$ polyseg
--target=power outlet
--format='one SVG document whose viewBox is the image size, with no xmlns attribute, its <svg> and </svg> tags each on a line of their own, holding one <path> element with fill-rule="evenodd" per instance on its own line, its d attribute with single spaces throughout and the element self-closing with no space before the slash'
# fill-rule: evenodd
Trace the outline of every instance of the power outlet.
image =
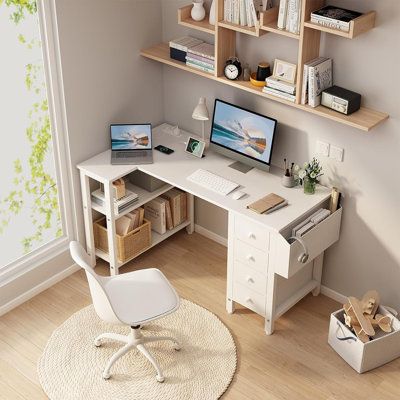
<svg viewBox="0 0 400 400">
<path fill-rule="evenodd" d="M 330 148 L 330 158 L 331 158 L 339 162 L 343 162 L 344 150 L 343 148 L 340 148 L 332 145 Z"/>
<path fill-rule="evenodd" d="M 323 155 L 323 156 L 327 157 L 329 156 L 330 148 L 330 144 L 325 142 L 319 141 L 317 141 L 317 154 Z"/>
</svg>

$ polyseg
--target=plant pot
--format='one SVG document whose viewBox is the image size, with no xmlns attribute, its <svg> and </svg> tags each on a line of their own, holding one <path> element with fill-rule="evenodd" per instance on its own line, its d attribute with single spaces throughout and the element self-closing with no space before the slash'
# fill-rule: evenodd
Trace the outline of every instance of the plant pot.
<svg viewBox="0 0 400 400">
<path fill-rule="evenodd" d="M 295 180 L 293 176 L 282 176 L 281 180 L 281 184 L 285 187 L 290 188 L 294 187 L 296 183 L 295 184 Z"/>
<path fill-rule="evenodd" d="M 307 177 L 305 177 L 303 183 L 304 193 L 307 194 L 313 194 L 315 193 L 316 185 L 316 181 L 312 180 Z"/>
<path fill-rule="evenodd" d="M 202 0 L 198 0 L 193 2 L 193 6 L 191 12 L 191 16 L 193 20 L 197 21 L 201 21 L 205 18 L 206 12 L 204 6 L 204 1 Z"/>
</svg>

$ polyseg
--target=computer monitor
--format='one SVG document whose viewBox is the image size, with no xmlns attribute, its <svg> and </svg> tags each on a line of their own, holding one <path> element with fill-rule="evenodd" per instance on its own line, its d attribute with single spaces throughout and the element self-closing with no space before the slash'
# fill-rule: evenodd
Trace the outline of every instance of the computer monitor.
<svg viewBox="0 0 400 400">
<path fill-rule="evenodd" d="M 243 172 L 247 172 L 254 167 L 260 169 L 268 171 L 270 166 L 277 121 L 273 119 L 228 103 L 217 98 L 215 102 L 210 139 L 210 148 L 228 157 L 238 161 L 230 166 Z"/>
</svg>

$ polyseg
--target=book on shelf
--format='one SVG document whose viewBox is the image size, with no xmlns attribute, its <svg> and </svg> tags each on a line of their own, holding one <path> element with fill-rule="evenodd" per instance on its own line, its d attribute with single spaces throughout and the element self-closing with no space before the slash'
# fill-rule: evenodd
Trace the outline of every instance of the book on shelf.
<svg viewBox="0 0 400 400">
<path fill-rule="evenodd" d="M 334 6 L 329 5 L 322 8 L 311 13 L 311 22 L 327 26 L 336 29 L 342 30 L 348 32 L 350 29 L 350 22 L 356 18 L 362 15 L 362 13 L 355 11 L 342 8 Z"/>
<path fill-rule="evenodd" d="M 143 225 L 144 219 L 144 208 L 142 207 L 140 207 L 136 209 L 125 215 L 131 218 L 133 222 L 133 229 L 135 229 Z"/>
<path fill-rule="evenodd" d="M 309 81 L 308 96 L 308 104 L 312 107 L 316 107 L 320 105 L 321 99 L 321 95 L 322 91 L 332 86 L 333 85 L 332 66 L 332 59 L 327 59 L 319 63 L 308 68 Z"/>
<path fill-rule="evenodd" d="M 204 42 L 205 41 L 189 36 L 185 36 L 180 38 L 172 40 L 169 43 L 169 47 L 172 48 L 186 52 L 187 52 L 190 47 L 196 46 Z"/>
<path fill-rule="evenodd" d="M 201 60 L 188 56 L 187 56 L 186 59 L 187 62 L 212 70 L 214 70 L 214 64 L 212 64 L 203 60 L 208 60 L 206 59 Z"/>
<path fill-rule="evenodd" d="M 190 54 L 198 55 L 199 56 L 213 60 L 215 60 L 215 47 L 213 44 L 209 44 L 209 43 L 204 42 L 200 44 L 192 47 L 187 51 L 187 56 L 190 56 Z"/>
<path fill-rule="evenodd" d="M 189 61 L 186 61 L 186 65 L 191 67 L 202 71 L 205 72 L 213 74 L 214 72 L 214 68 L 205 67 Z"/>
<path fill-rule="evenodd" d="M 207 64 L 214 68 L 215 65 L 215 60 L 214 60 L 210 58 L 203 57 L 192 53 L 190 53 L 185 57 L 188 58 L 191 60 L 196 60 Z"/>
<path fill-rule="evenodd" d="M 302 91 L 301 94 L 301 104 L 305 105 L 306 104 L 308 103 L 308 89 L 309 71 L 309 67 L 312 66 L 316 65 L 328 59 L 325 57 L 318 57 L 304 64 L 303 71 Z"/>
<path fill-rule="evenodd" d="M 127 189 L 126 190 L 126 195 L 119 199 L 114 199 L 113 205 L 114 207 L 114 213 L 117 215 L 124 211 L 130 207 L 136 202 L 138 201 L 139 195 Z M 102 207 L 106 206 L 105 205 L 105 196 L 100 188 L 91 193 L 91 200 L 96 204 Z"/>
<path fill-rule="evenodd" d="M 166 226 L 168 230 L 174 229 L 172 228 L 174 227 L 173 222 L 172 215 L 170 202 L 167 199 L 165 203 L 166 213 Z"/>
<path fill-rule="evenodd" d="M 166 231 L 166 214 L 165 199 L 161 198 L 155 198 L 149 202 L 144 205 L 144 215 L 147 220 L 151 222 L 151 228 L 156 232 L 163 235 Z"/>
<path fill-rule="evenodd" d="M 279 78 L 272 76 L 266 78 L 266 86 L 274 89 L 279 90 L 292 95 L 296 94 L 296 84 L 294 84 L 280 80 Z"/>
<path fill-rule="evenodd" d="M 286 100 L 291 102 L 295 102 L 296 98 L 296 96 L 270 87 L 266 86 L 263 88 L 263 92 L 269 94 Z"/>
<path fill-rule="evenodd" d="M 278 18 L 277 25 L 278 29 L 286 30 L 292 33 L 296 34 L 300 34 L 301 13 L 302 9 L 302 0 L 280 0 L 278 12 Z"/>
<path fill-rule="evenodd" d="M 242 26 L 246 26 L 247 24 L 247 20 L 246 5 L 246 0 L 239 0 L 239 4 L 240 10 L 239 14 L 240 20 L 240 25 Z"/>
<path fill-rule="evenodd" d="M 116 233 L 116 234 L 120 236 L 124 236 L 128 234 L 133 228 L 133 223 L 132 219 L 126 216 L 122 216 L 115 221 Z"/>
<path fill-rule="evenodd" d="M 247 26 L 249 27 L 253 27 L 254 25 L 253 19 L 250 10 L 250 1 L 252 0 L 245 0 L 245 4 L 246 16 Z"/>
<path fill-rule="evenodd" d="M 175 227 L 187 220 L 187 194 L 179 189 L 173 188 L 167 192 L 162 195 L 162 197 L 169 201 L 171 210 L 173 225 Z"/>
<path fill-rule="evenodd" d="M 240 21 L 240 5 L 239 0 L 233 0 L 233 17 L 232 21 L 233 23 L 238 25 Z"/>
<path fill-rule="evenodd" d="M 258 27 L 259 25 L 259 21 L 257 17 L 257 14 L 254 2 L 254 0 L 249 0 L 250 9 L 250 13 L 254 26 Z"/>
</svg>

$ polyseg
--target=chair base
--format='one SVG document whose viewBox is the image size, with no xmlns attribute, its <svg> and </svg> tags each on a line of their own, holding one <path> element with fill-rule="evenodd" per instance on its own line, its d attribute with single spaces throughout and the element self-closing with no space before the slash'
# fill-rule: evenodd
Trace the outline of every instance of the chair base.
<svg viewBox="0 0 400 400">
<path fill-rule="evenodd" d="M 117 341 L 126 344 L 122 348 L 117 351 L 111 358 L 105 368 L 102 375 L 104 380 L 110 379 L 111 375 L 110 371 L 115 362 L 135 347 L 148 359 L 148 361 L 152 364 L 156 371 L 156 380 L 161 383 L 165 380 L 162 370 L 157 362 L 145 346 L 144 344 L 159 341 L 172 341 L 174 345 L 174 349 L 178 352 L 181 348 L 177 340 L 171 337 L 143 336 L 140 325 L 137 327 L 131 327 L 131 330 L 128 336 L 112 333 L 104 333 L 98 336 L 94 341 L 95 347 L 100 347 L 104 339 Z"/>
</svg>

